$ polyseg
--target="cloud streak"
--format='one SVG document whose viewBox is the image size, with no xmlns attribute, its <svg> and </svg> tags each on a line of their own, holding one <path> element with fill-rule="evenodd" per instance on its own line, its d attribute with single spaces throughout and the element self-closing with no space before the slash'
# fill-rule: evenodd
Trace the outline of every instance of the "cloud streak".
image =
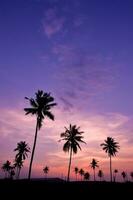
<svg viewBox="0 0 133 200">
<path fill-rule="evenodd" d="M 57 60 L 56 64 L 58 69 L 57 68 L 56 78 L 61 84 L 60 90 L 61 96 L 63 96 L 66 101 L 73 105 L 75 105 L 75 101 L 77 106 L 79 102 L 81 102 L 82 105 L 89 101 L 93 97 L 98 95 L 106 91 L 108 91 L 115 87 L 117 74 L 116 76 L 116 73 L 117 69 L 116 64 L 113 63 L 112 59 L 107 59 L 109 58 L 98 54 L 94 54 L 85 50 L 78 45 L 62 44 L 58 44 L 54 45 L 52 50 L 53 56 L 55 56 Z"/>
</svg>

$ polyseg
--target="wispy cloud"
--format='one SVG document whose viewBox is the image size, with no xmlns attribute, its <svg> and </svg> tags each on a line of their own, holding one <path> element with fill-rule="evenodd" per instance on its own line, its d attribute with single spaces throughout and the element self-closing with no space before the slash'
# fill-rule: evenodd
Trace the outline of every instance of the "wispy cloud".
<svg viewBox="0 0 133 200">
<path fill-rule="evenodd" d="M 73 45 L 67 44 L 56 44 L 58 45 L 54 45 L 52 51 L 54 56 L 56 56 L 58 68 L 56 76 L 59 82 L 60 80 L 61 84 L 61 87 L 60 92 L 62 92 L 62 96 L 68 101 L 72 104 L 74 104 L 75 100 L 78 100 L 78 102 L 82 100 L 82 105 L 84 100 L 89 101 L 92 97 L 101 93 L 102 92 L 107 91 L 111 89 L 115 86 L 117 74 L 116 72 L 117 70 L 116 64 L 113 63 L 112 59 L 101 55 L 102 54 L 97 54 L 89 52 L 82 48 L 78 45 L 77 44 Z"/>
<path fill-rule="evenodd" d="M 58 15 L 57 10 L 56 8 L 49 8 L 49 9 L 45 11 L 44 17 L 42 23 L 44 32 L 47 36 L 49 38 L 53 35 L 57 33 L 62 30 L 65 20 L 65 18 L 61 16 Z"/>
</svg>

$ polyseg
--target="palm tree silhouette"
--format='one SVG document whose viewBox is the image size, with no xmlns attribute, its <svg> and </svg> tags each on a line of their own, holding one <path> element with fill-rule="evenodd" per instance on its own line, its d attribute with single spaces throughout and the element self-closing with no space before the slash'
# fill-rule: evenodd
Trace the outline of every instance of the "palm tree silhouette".
<svg viewBox="0 0 133 200">
<path fill-rule="evenodd" d="M 10 179 L 14 179 L 13 178 L 15 175 L 14 166 L 12 166 L 10 172 Z"/>
<path fill-rule="evenodd" d="M 77 175 L 79 170 L 78 167 L 75 167 L 74 170 L 76 177 L 76 182 L 77 180 Z"/>
<path fill-rule="evenodd" d="M 98 176 L 100 179 L 101 182 L 101 178 L 102 179 L 104 175 L 102 170 L 99 170 L 98 172 Z"/>
<path fill-rule="evenodd" d="M 98 167 L 99 167 L 98 164 L 99 160 L 98 162 L 97 160 L 93 158 L 91 163 L 90 164 L 91 168 L 93 168 L 94 176 L 94 182 L 96 180 L 95 177 L 95 168 Z"/>
<path fill-rule="evenodd" d="M 117 153 L 119 148 L 120 148 L 118 144 L 120 143 L 116 142 L 115 141 L 112 137 L 107 137 L 107 140 L 106 138 L 105 143 L 103 143 L 99 146 L 103 146 L 103 150 L 107 153 L 108 153 L 108 155 L 110 159 L 110 180 L 112 183 L 112 161 L 111 160 L 112 156 L 116 156 L 116 152 Z"/>
<path fill-rule="evenodd" d="M 124 170 L 121 174 L 125 182 L 127 179 L 127 174 Z"/>
<path fill-rule="evenodd" d="M 130 175 L 133 181 L 133 172 L 130 172 Z"/>
<path fill-rule="evenodd" d="M 16 179 L 19 179 L 20 175 L 21 168 L 23 167 L 23 160 L 20 159 L 20 157 L 16 157 L 18 158 L 15 158 L 14 164 L 14 168 L 16 168 Z"/>
<path fill-rule="evenodd" d="M 47 175 L 49 171 L 49 167 L 47 166 L 43 168 L 43 171 L 46 176 L 47 179 Z"/>
<path fill-rule="evenodd" d="M 10 172 L 12 168 L 11 163 L 11 162 L 7 160 L 4 164 L 3 162 L 2 169 L 5 173 L 5 178 L 10 178 Z"/>
<path fill-rule="evenodd" d="M 14 174 L 15 176 L 14 166 L 12 166 L 10 161 L 7 160 L 2 166 L 2 169 L 5 173 L 5 178 L 8 178 L 13 179 Z"/>
<path fill-rule="evenodd" d="M 116 168 L 114 171 L 114 182 L 116 182 L 116 178 L 118 171 Z"/>
<path fill-rule="evenodd" d="M 72 153 L 76 154 L 78 150 L 78 147 L 81 151 L 81 148 L 79 144 L 80 142 L 85 143 L 82 139 L 83 139 L 83 135 L 82 137 L 83 132 L 78 130 L 80 129 L 80 127 L 76 127 L 76 125 L 71 125 L 70 123 L 69 128 L 66 128 L 65 126 L 65 132 L 61 133 L 61 135 L 60 135 L 62 139 L 59 141 L 64 140 L 66 141 L 63 147 L 63 151 L 65 152 L 69 152 L 70 150 L 70 157 L 69 161 L 68 172 L 67 181 L 69 181 L 70 174 L 71 162 L 72 157 Z"/>
<path fill-rule="evenodd" d="M 84 177 L 84 170 L 81 168 L 79 171 L 79 173 L 81 177 L 81 182 L 82 180 L 83 175 Z"/>
<path fill-rule="evenodd" d="M 91 173 L 88 172 L 84 173 L 84 180 L 88 180 L 89 182 L 90 178 L 90 174 Z"/>
<path fill-rule="evenodd" d="M 35 94 L 35 99 L 31 98 L 30 98 L 25 97 L 29 102 L 31 106 L 30 108 L 24 108 L 25 114 L 28 115 L 28 114 L 35 115 L 36 117 L 36 127 L 34 141 L 31 157 L 31 159 L 29 169 L 28 179 L 30 179 L 31 175 L 32 164 L 34 155 L 35 148 L 36 146 L 37 134 L 40 129 L 41 129 L 44 118 L 47 117 L 51 119 L 52 120 L 54 120 L 54 116 L 51 112 L 50 109 L 58 104 L 54 103 L 54 98 L 49 94 L 51 93 L 46 93 L 41 90 L 38 90 Z"/>
<path fill-rule="evenodd" d="M 30 148 L 26 142 L 24 141 L 19 141 L 21 142 L 17 143 L 17 148 L 16 148 L 13 150 L 18 152 L 15 157 L 15 161 L 14 165 L 17 169 L 16 177 L 19 179 L 21 169 L 23 165 L 23 161 L 27 158 L 25 157 L 28 157 L 28 153 L 30 152 Z"/>
</svg>

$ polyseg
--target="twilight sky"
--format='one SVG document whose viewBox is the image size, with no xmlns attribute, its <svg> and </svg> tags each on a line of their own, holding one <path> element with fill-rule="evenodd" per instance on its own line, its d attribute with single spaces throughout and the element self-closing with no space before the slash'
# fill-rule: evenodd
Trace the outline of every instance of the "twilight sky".
<svg viewBox="0 0 133 200">
<path fill-rule="evenodd" d="M 47 92 L 50 91 L 58 105 L 53 111 L 55 118 L 54 122 L 46 120 L 38 136 L 32 177 L 43 177 L 42 167 L 46 165 L 50 167 L 50 176 L 66 176 L 68 163 L 68 154 L 65 154 L 62 150 L 63 143 L 57 143 L 60 138 L 60 134 L 69 123 L 77 124 L 84 132 L 84 139 L 87 144 L 82 146 L 82 150 L 74 157 L 72 165 L 72 176 L 74 176 L 73 169 L 76 166 L 92 173 L 89 164 L 93 157 L 99 160 L 99 166 L 108 178 L 109 159 L 106 154 L 102 151 L 100 145 L 107 136 L 114 137 L 120 144 L 121 148 L 116 158 L 113 158 L 113 168 L 118 168 L 120 173 L 123 170 L 129 172 L 133 170 L 133 88 L 133 10 L 133 0 L 128 0 L 66 0 L 0 0 L 0 7 L 0 92 L 0 165 L 7 159 L 13 161 L 15 154 L 13 151 L 18 141 L 26 140 L 32 148 L 34 135 L 35 123 L 35 118 L 24 115 L 23 108 L 29 106 L 23 97 L 27 96 L 32 97 L 37 89 L 42 89 Z M 23 178 L 27 176 L 29 162 L 30 156 L 25 163 L 22 173 Z"/>
</svg>

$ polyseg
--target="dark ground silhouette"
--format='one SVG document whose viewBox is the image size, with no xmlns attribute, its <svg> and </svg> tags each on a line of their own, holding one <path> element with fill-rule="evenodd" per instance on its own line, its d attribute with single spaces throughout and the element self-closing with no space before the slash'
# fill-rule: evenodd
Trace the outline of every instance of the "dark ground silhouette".
<svg viewBox="0 0 133 200">
<path fill-rule="evenodd" d="M 133 183 L 129 182 L 125 183 L 121 183 L 99 182 L 86 182 L 88 181 L 80 182 L 66 182 L 59 179 L 52 179 L 48 180 L 30 180 L 32 181 L 24 180 L 0 180 L 0 190 L 1 196 L 4 196 L 4 198 L 8 197 L 15 199 L 27 199 L 31 199 L 31 196 L 37 199 L 88 199 L 98 197 L 98 199 L 114 199 L 127 198 L 132 199 L 133 189 Z"/>
</svg>

